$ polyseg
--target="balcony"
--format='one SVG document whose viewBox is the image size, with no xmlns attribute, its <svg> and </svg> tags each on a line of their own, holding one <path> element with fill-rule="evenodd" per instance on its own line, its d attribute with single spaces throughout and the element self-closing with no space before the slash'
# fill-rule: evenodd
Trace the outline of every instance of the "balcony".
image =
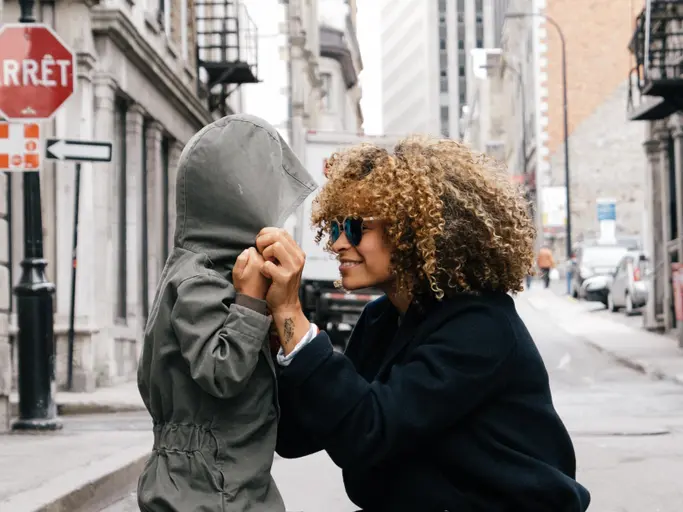
<svg viewBox="0 0 683 512">
<path fill-rule="evenodd" d="M 636 65 L 631 72 L 630 78 L 631 86 L 629 93 L 630 119 L 635 120 L 654 120 L 663 119 L 683 108 L 683 3 L 679 0 L 648 0 L 645 7 L 636 20 L 636 27 L 629 48 L 636 61 Z M 633 102 L 636 89 L 641 103 L 634 107 Z"/>
<path fill-rule="evenodd" d="M 245 6 L 238 0 L 195 0 L 197 30 L 197 63 L 200 80 L 199 95 L 205 100 L 210 111 L 224 116 L 232 112 L 227 102 L 230 95 L 243 84 L 258 83 L 258 40 L 257 27 L 251 19 Z"/>
</svg>

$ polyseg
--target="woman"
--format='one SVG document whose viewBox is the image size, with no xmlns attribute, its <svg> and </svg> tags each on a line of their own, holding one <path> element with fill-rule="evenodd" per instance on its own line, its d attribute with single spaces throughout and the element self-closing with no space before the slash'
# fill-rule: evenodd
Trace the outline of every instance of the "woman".
<svg viewBox="0 0 683 512">
<path fill-rule="evenodd" d="M 442 511 L 577 512 L 586 510 L 591 499 L 587 490 L 575 481 L 575 455 L 570 437 L 553 407 L 546 368 L 508 293 L 520 291 L 532 264 L 534 232 L 526 204 L 506 174 L 456 141 L 412 138 L 398 144 L 393 155 L 372 145 L 362 145 L 336 155 L 330 160 L 329 179 L 317 198 L 312 220 L 340 260 L 341 284 L 347 291 L 376 286 L 386 295 L 365 307 L 344 355 L 334 352 L 326 334 L 310 324 L 302 312 L 297 293 L 305 256 L 286 233 L 269 227 L 257 236 L 257 247 L 266 261 L 261 271 L 273 281 L 266 296 L 281 340 L 279 387 L 281 411 L 277 450 L 285 458 L 301 457 L 324 449 L 343 471 L 346 490 L 351 500 L 365 511 Z"/>
</svg>

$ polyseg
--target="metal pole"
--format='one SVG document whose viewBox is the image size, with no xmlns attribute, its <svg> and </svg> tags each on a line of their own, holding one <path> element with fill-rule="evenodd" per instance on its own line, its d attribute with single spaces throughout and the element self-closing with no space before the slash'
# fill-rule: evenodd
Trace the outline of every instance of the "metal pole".
<svg viewBox="0 0 683 512">
<path fill-rule="evenodd" d="M 54 398 L 55 384 L 55 344 L 53 328 L 53 304 L 54 284 L 48 281 L 45 274 L 46 261 L 43 257 L 43 243 L 40 186 L 39 171 L 23 172 L 24 216 L 24 259 L 21 263 L 22 269 L 20 280 L 14 290 L 17 297 L 18 323 L 19 330 L 17 339 L 18 365 L 19 419 L 13 423 L 13 430 L 57 430 L 63 426 L 57 415 L 57 410 Z M 34 1 L 30 0 L 20 0 L 20 23 L 35 23 L 33 12 Z"/>
<path fill-rule="evenodd" d="M 75 189 L 74 212 L 73 234 L 72 253 L 72 269 L 69 324 L 68 341 L 68 389 L 73 389 L 73 361 L 75 330 L 75 309 L 76 287 L 77 265 L 78 230 L 79 214 L 81 171 L 81 162 L 75 164 L 76 175 L 75 173 Z"/>
</svg>

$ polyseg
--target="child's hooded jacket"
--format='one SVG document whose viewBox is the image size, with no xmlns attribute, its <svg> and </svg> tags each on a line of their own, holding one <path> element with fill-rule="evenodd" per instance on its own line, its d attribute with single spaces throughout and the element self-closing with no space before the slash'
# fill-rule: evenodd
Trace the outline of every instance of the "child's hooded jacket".
<svg viewBox="0 0 683 512">
<path fill-rule="evenodd" d="M 274 455 L 278 415 L 275 371 L 267 342 L 271 319 L 236 297 L 230 273 L 238 254 L 255 243 L 255 235 L 265 226 L 280 226 L 315 188 L 315 183 L 277 131 L 264 121 L 244 114 L 222 118 L 199 131 L 184 148 L 178 164 L 176 199 L 177 214 L 174 247 L 166 263 L 146 327 L 144 345 L 138 372 L 138 388 L 154 423 L 154 450 L 138 482 L 139 507 L 145 511 L 284 512 L 284 504 L 270 473 Z"/>
</svg>

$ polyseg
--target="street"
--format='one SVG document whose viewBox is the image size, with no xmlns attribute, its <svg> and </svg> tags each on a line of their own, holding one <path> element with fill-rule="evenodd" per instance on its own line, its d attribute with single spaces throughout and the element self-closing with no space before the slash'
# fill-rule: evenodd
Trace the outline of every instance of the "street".
<svg viewBox="0 0 683 512">
<path fill-rule="evenodd" d="M 683 468 L 683 387 L 668 382 L 652 380 L 632 370 L 617 364 L 613 360 L 560 329 L 553 321 L 532 307 L 523 295 L 518 301 L 518 308 L 541 351 L 551 377 L 555 404 L 572 435 L 577 453 L 578 479 L 592 492 L 591 510 L 598 512 L 678 512 L 683 501 L 683 487 L 679 484 Z M 298 460 L 276 459 L 273 472 L 290 512 L 351 512 L 356 509 L 345 497 L 340 472 L 323 453 Z M 122 499 L 101 509 L 108 512 L 131 512 L 137 510 L 133 488 L 122 490 Z M 145 415 L 140 412 L 121 416 L 121 423 L 109 422 L 109 428 L 146 428 Z"/>
</svg>

